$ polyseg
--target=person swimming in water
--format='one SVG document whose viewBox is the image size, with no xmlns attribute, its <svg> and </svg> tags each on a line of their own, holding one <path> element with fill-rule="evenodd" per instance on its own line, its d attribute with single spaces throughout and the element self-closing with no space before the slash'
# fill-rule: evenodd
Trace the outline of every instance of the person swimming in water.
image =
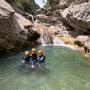
<svg viewBox="0 0 90 90">
<path fill-rule="evenodd" d="M 24 59 L 24 63 L 32 65 L 31 66 L 31 68 L 35 68 L 39 67 L 43 64 L 44 64 L 45 61 L 45 57 L 43 53 L 43 50 L 38 50 L 38 52 L 37 54 L 35 48 L 32 48 L 31 52 L 29 51 L 25 51 L 24 55 L 25 53 Z"/>
<path fill-rule="evenodd" d="M 38 59 L 39 64 L 43 64 L 45 61 L 45 57 L 43 53 L 43 50 L 38 50 L 37 61 Z"/>
<path fill-rule="evenodd" d="M 24 62 L 22 63 L 28 63 L 29 61 L 30 52 L 29 51 L 25 51 L 23 59 L 24 59 Z"/>
<path fill-rule="evenodd" d="M 23 59 L 24 59 L 24 63 L 30 64 L 32 66 L 30 67 L 34 69 L 35 67 L 34 63 L 35 64 L 34 60 L 30 51 L 25 51 Z"/>
<path fill-rule="evenodd" d="M 34 48 L 32 48 L 31 53 L 35 63 L 36 61 L 37 63 L 37 56 L 36 49 Z"/>
</svg>

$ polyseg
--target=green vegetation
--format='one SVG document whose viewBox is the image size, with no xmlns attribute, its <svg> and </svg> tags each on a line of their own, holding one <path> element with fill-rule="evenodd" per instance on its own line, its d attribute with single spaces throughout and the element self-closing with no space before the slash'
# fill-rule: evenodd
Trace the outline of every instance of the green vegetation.
<svg viewBox="0 0 90 90">
<path fill-rule="evenodd" d="M 49 3 L 50 2 L 46 1 L 44 7 L 46 9 L 50 8 L 49 7 Z"/>
<path fill-rule="evenodd" d="M 85 44 L 80 41 L 76 40 L 78 41 L 74 41 L 74 44 L 78 46 L 79 47 L 83 47 L 84 48 L 84 52 L 87 53 L 89 53 L 90 51 L 90 50 Z"/>
<path fill-rule="evenodd" d="M 36 11 L 39 7 L 35 2 L 34 0 L 5 0 L 9 3 L 12 4 L 24 12 L 29 13 L 34 15 Z"/>
<path fill-rule="evenodd" d="M 82 42 L 77 40 L 78 41 L 74 41 L 74 44 L 80 47 L 83 47 L 83 43 Z"/>
</svg>

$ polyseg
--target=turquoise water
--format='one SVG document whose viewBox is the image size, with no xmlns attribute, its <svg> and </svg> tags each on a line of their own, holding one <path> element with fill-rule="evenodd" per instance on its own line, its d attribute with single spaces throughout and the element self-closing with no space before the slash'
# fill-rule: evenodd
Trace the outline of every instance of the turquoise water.
<svg viewBox="0 0 90 90">
<path fill-rule="evenodd" d="M 68 48 L 56 46 L 41 46 L 36 48 L 43 48 L 44 51 L 46 56 L 46 63 L 44 67 L 44 68 L 37 70 L 27 70 L 20 67 L 20 62 L 22 59 L 22 52 L 12 56 L 6 57 L 0 59 L 0 90 L 90 90 L 90 63 L 88 63 L 80 53 L 76 51 L 72 50 Z"/>
</svg>

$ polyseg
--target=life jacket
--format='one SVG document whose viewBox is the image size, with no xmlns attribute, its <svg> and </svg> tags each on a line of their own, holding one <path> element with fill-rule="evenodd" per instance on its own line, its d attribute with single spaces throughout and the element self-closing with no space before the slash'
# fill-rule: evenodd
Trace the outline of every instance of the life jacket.
<svg viewBox="0 0 90 90">
<path fill-rule="evenodd" d="M 39 63 L 44 63 L 45 61 L 45 56 L 43 55 L 41 56 L 37 56 L 37 59 Z"/>
<path fill-rule="evenodd" d="M 27 56 L 29 57 L 24 57 L 24 60 L 29 63 L 32 64 L 34 64 L 34 60 L 32 56 Z"/>
<path fill-rule="evenodd" d="M 35 64 L 34 60 L 32 56 L 29 56 L 29 63 L 34 65 Z"/>
<path fill-rule="evenodd" d="M 32 56 L 35 62 L 36 60 L 37 62 L 37 54 L 35 53 L 36 54 L 32 54 Z"/>
</svg>

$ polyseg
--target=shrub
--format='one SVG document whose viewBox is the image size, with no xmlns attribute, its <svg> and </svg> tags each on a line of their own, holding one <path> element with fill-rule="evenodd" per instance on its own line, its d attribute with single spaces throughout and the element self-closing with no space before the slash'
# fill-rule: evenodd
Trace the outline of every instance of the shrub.
<svg viewBox="0 0 90 90">
<path fill-rule="evenodd" d="M 24 12 L 26 12 L 34 15 L 36 11 L 36 10 L 40 8 L 35 2 L 34 0 L 6 0 L 7 2 L 15 6 L 19 9 L 23 11 Z"/>
<path fill-rule="evenodd" d="M 81 47 L 85 46 L 80 42 L 82 41 L 77 41 L 79 40 L 75 41 L 74 40 L 74 44 L 80 47 Z"/>
<path fill-rule="evenodd" d="M 85 53 L 89 53 L 90 51 L 90 49 L 86 46 L 84 46 L 84 49 Z"/>
</svg>

